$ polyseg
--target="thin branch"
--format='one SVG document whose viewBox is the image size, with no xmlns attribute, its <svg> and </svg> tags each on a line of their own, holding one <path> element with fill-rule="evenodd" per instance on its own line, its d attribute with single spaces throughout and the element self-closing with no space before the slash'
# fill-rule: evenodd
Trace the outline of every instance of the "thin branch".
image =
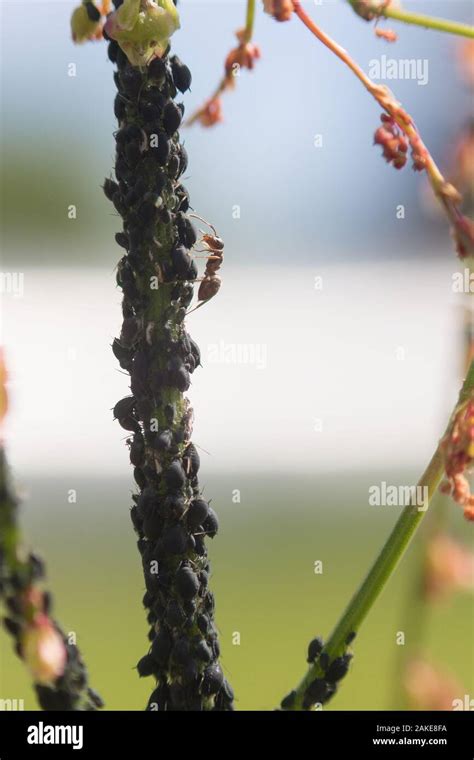
<svg viewBox="0 0 474 760">
<path fill-rule="evenodd" d="M 468 38 L 474 38 L 474 27 L 466 24 L 418 13 L 407 11 L 399 7 L 392 6 L 390 2 L 370 2 L 370 0 L 348 0 L 354 11 L 364 19 L 369 21 L 380 17 L 389 18 L 406 24 L 418 26 L 433 30 L 452 34 Z"/>
<path fill-rule="evenodd" d="M 457 250 L 460 258 L 465 258 L 469 255 L 474 253 L 474 226 L 471 220 L 464 216 L 460 210 L 462 198 L 454 186 L 447 182 L 423 141 L 412 118 L 396 100 L 393 94 L 386 86 L 374 84 L 357 63 L 352 58 L 349 53 L 318 27 L 306 13 L 298 0 L 294 0 L 294 9 L 296 14 L 313 35 L 338 57 L 355 75 L 367 90 L 383 109 L 394 121 L 407 138 L 411 146 L 415 170 L 425 170 L 434 193 L 443 207 L 450 223 Z"/>
<path fill-rule="evenodd" d="M 239 43 L 237 47 L 230 52 L 225 61 L 225 73 L 209 99 L 191 115 L 184 126 L 190 126 L 199 121 L 202 126 L 210 127 L 222 121 L 221 94 L 235 87 L 236 72 L 235 67 L 253 69 L 255 61 L 260 57 L 260 49 L 251 43 L 254 28 L 256 0 L 247 0 L 246 21 L 244 28 L 235 32 Z"/>
<path fill-rule="evenodd" d="M 328 669 L 322 659 L 324 657 L 327 665 L 346 653 L 347 643 L 358 631 L 365 618 L 395 570 L 417 528 L 426 513 L 426 506 L 429 505 L 444 475 L 445 461 L 443 450 L 444 437 L 440 442 L 432 458 L 418 483 L 418 487 L 427 490 L 422 492 L 427 494 L 422 510 L 413 500 L 406 506 L 377 558 L 363 582 L 349 603 L 321 652 L 293 693 L 290 702 L 285 708 L 296 710 L 306 709 L 305 698 L 308 689 L 318 679 L 324 679 Z M 474 362 L 473 362 L 463 385 L 452 419 L 458 410 L 474 393 Z"/>
</svg>

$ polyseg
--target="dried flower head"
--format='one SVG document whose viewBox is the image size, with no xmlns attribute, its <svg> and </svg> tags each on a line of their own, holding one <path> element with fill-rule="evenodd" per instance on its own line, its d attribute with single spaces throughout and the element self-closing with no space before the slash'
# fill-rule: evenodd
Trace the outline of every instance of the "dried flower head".
<svg viewBox="0 0 474 760">
<path fill-rule="evenodd" d="M 458 64 L 461 75 L 469 86 L 474 86 L 474 39 L 466 39 L 461 41 L 458 50 Z"/>
<path fill-rule="evenodd" d="M 384 29 L 376 26 L 375 31 L 375 35 L 379 38 L 384 40 L 390 43 L 394 43 L 398 40 L 398 36 L 394 30 L 388 29 Z"/>
<path fill-rule="evenodd" d="M 383 113 L 381 115 L 382 126 L 377 129 L 374 136 L 374 144 L 380 145 L 383 150 L 383 155 L 387 162 L 392 164 L 396 169 L 400 169 L 404 167 L 407 160 L 408 140 L 402 133 L 394 119 L 387 114 Z"/>
<path fill-rule="evenodd" d="M 294 6 L 292 0 L 263 0 L 264 7 L 264 11 L 270 15 L 272 15 L 275 20 L 282 22 L 289 21 L 294 10 Z"/>
<path fill-rule="evenodd" d="M 238 47 L 230 51 L 225 61 L 225 68 L 226 74 L 232 74 L 237 69 L 234 67 L 246 68 L 250 70 L 254 69 L 255 61 L 261 57 L 261 52 L 258 46 L 250 42 L 241 42 Z M 238 37 L 239 32 L 237 34 Z"/>
<path fill-rule="evenodd" d="M 442 443 L 446 480 L 442 486 L 442 492 L 450 493 L 454 501 L 463 507 L 466 519 L 474 522 L 474 497 L 471 493 L 467 476 L 472 469 L 474 461 L 474 399 L 471 397 L 459 406 L 454 416 Z"/>
<path fill-rule="evenodd" d="M 414 171 L 422 171 L 426 169 L 427 161 L 428 157 L 426 149 L 417 133 L 410 138 L 412 161 L 412 167 Z"/>
<path fill-rule="evenodd" d="M 428 543 L 426 552 L 424 580 L 424 594 L 429 601 L 436 601 L 450 593 L 457 590 L 469 590 L 474 588 L 474 555 L 461 544 L 448 535 L 440 533 L 434 536 Z"/>
<path fill-rule="evenodd" d="M 205 127 L 211 127 L 223 121 L 222 101 L 220 97 L 213 97 L 204 104 L 199 113 L 198 120 L 201 125 Z"/>
<path fill-rule="evenodd" d="M 411 660 L 408 664 L 404 677 L 404 686 L 409 700 L 413 709 L 442 711 L 447 710 L 452 710 L 454 701 L 465 691 L 461 684 L 450 674 L 433 665 L 423 658 L 419 657 Z"/>
</svg>

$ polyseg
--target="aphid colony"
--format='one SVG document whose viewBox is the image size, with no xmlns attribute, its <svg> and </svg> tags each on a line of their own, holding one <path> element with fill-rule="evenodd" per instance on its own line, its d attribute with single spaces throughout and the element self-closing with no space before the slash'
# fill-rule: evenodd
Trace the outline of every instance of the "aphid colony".
<svg viewBox="0 0 474 760">
<path fill-rule="evenodd" d="M 189 196 L 179 179 L 187 165 L 187 156 L 177 133 L 185 107 L 174 102 L 177 92 L 189 89 L 191 78 L 188 68 L 175 57 L 155 58 L 144 71 L 131 66 L 115 41 L 109 41 L 108 56 L 117 65 L 115 113 L 119 123 L 116 139 L 115 179 L 106 179 L 103 190 L 123 219 L 123 230 L 116 235 L 116 242 L 127 251 L 118 265 L 117 280 L 123 292 L 123 322 L 120 336 L 113 342 L 113 351 L 123 369 L 129 373 L 131 394 L 114 405 L 114 414 L 121 426 L 132 434 L 128 441 L 138 494 L 134 496 L 131 515 L 144 572 L 145 592 L 143 603 L 148 612 L 150 649 L 136 665 L 140 676 L 154 676 L 158 683 L 149 700 L 149 710 L 232 710 L 233 694 L 218 662 L 220 650 L 214 619 L 214 597 L 208 586 L 210 570 L 204 538 L 217 534 L 218 522 L 215 512 L 203 497 L 198 483 L 199 455 L 191 440 L 193 412 L 183 393 L 189 388 L 191 375 L 200 363 L 200 350 L 187 333 L 183 321 L 193 296 L 193 283 L 197 278 L 197 266 L 190 251 L 198 238 L 188 214 Z M 217 289 L 211 283 L 216 271 L 216 250 L 222 259 L 221 241 L 214 235 L 203 234 L 203 248 L 210 257 L 198 300 L 207 301 Z"/>
<path fill-rule="evenodd" d="M 103 706 L 101 698 L 88 684 L 88 675 L 80 653 L 76 645 L 70 642 L 51 616 L 52 608 L 52 599 L 50 593 L 42 589 L 45 578 L 45 568 L 42 559 L 37 555 L 31 552 L 24 557 L 17 558 L 16 568 L 12 573 L 5 560 L 5 553 L 0 540 L 0 593 L 8 613 L 2 620 L 4 628 L 13 639 L 15 652 L 21 659 L 25 658 L 25 644 L 27 647 L 30 631 L 37 642 L 39 632 L 55 631 L 64 645 L 64 664 L 61 674 L 50 683 L 35 682 L 34 686 L 40 707 L 44 710 L 60 711 L 83 710 L 94 710 Z M 4 451 L 0 448 L 0 480 L 0 500 L 6 511 L 10 513 L 14 521 L 18 506 L 2 476 L 5 471 Z"/>
<path fill-rule="evenodd" d="M 347 674 L 353 655 L 347 651 L 340 656 L 330 660 L 328 655 L 324 650 L 324 643 L 322 637 L 315 637 L 308 646 L 307 661 L 310 665 L 319 665 L 323 673 L 321 677 L 314 678 L 307 687 L 303 695 L 302 706 L 304 710 L 308 710 L 317 705 L 324 705 L 333 697 L 337 690 L 338 682 Z M 284 711 L 293 709 L 296 698 L 296 691 L 292 691 L 281 701 L 281 707 Z M 348 647 L 356 636 L 355 632 L 351 632 L 347 637 L 345 642 Z"/>
</svg>

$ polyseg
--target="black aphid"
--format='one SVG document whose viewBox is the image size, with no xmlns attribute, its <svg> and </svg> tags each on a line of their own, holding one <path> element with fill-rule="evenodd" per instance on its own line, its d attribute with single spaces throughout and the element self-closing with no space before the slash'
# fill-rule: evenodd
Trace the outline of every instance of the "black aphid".
<svg viewBox="0 0 474 760">
<path fill-rule="evenodd" d="M 329 681 L 335 683 L 342 679 L 347 673 L 349 669 L 350 662 L 352 658 L 352 654 L 346 654 L 333 660 L 330 665 L 326 672 L 325 678 Z"/>
<path fill-rule="evenodd" d="M 173 56 L 171 59 L 172 74 L 174 83 L 179 91 L 183 93 L 190 88 L 192 79 L 190 70 L 177 56 Z"/>
<path fill-rule="evenodd" d="M 313 663 L 321 653 L 323 651 L 324 643 L 322 637 L 315 637 L 310 643 L 308 647 L 307 662 L 309 663 Z"/>
</svg>

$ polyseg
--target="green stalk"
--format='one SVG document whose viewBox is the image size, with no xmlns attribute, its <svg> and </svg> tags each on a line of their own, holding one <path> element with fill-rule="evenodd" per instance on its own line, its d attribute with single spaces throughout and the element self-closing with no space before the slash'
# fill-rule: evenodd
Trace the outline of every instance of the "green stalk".
<svg viewBox="0 0 474 760">
<path fill-rule="evenodd" d="M 345 652 L 347 638 L 352 633 L 356 633 L 399 563 L 427 510 L 421 510 L 415 503 L 410 503 L 405 508 L 382 549 L 363 582 L 349 603 L 324 647 L 324 651 L 331 662 Z M 429 505 L 443 476 L 444 467 L 441 440 L 425 471 L 418 482 L 418 486 L 427 488 Z M 296 689 L 292 709 L 301 711 L 305 691 L 314 679 L 324 677 L 324 672 L 318 659 L 308 670 Z M 474 362 L 473 360 L 462 388 L 456 409 L 474 389 Z"/>
<path fill-rule="evenodd" d="M 398 647 L 397 655 L 394 662 L 392 709 L 396 710 L 403 706 L 407 706 L 407 697 L 403 681 L 403 676 L 408 662 L 420 651 L 430 620 L 431 606 L 427 601 L 424 591 L 424 583 L 426 571 L 426 565 L 427 547 L 433 536 L 440 533 L 446 520 L 447 498 L 438 493 L 433 500 L 429 514 L 415 539 L 413 548 L 415 555 L 408 584 L 403 599 L 402 622 L 400 628 L 405 634 L 405 646 Z"/>
<path fill-rule="evenodd" d="M 404 23 L 419 26 L 426 28 L 469 38 L 474 38 L 474 27 L 461 23 L 417 13 L 410 12 L 397 8 L 388 7 L 382 11 L 381 15 Z"/>
<path fill-rule="evenodd" d="M 245 36 L 248 42 L 252 38 L 254 24 L 255 18 L 255 0 L 247 0 L 246 22 L 245 25 Z"/>
<path fill-rule="evenodd" d="M 348 0 L 357 14 L 368 20 L 379 17 L 390 18 L 400 22 L 469 38 L 474 38 L 474 27 L 466 24 L 409 11 L 389 5 L 381 6 L 377 3 L 367 3 L 360 0 Z"/>
</svg>

